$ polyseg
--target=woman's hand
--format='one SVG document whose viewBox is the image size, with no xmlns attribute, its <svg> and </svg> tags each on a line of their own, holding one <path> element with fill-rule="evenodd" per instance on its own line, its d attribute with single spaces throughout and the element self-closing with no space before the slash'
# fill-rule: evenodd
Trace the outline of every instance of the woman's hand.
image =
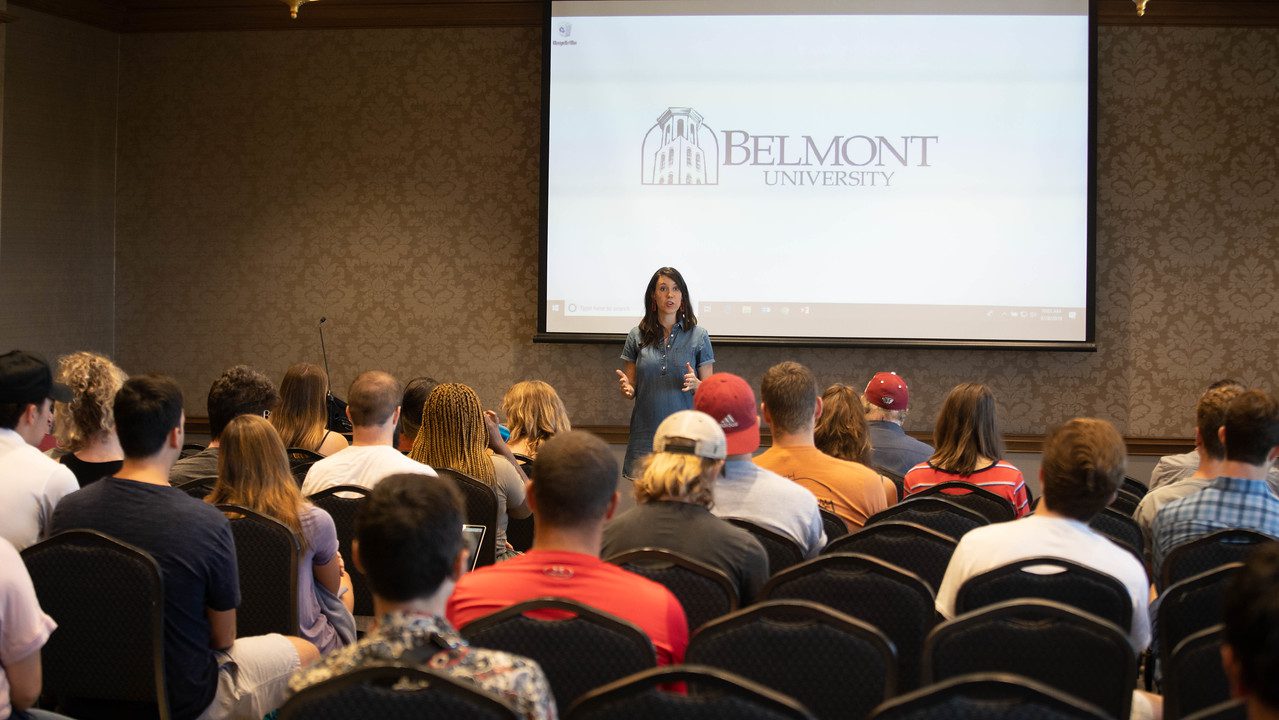
<svg viewBox="0 0 1279 720">
<path fill-rule="evenodd" d="M 619 385 L 619 389 L 623 397 L 630 399 L 634 399 L 634 388 L 630 380 L 627 376 L 625 372 L 619 369 L 616 373 L 618 377 Z"/>
<path fill-rule="evenodd" d="M 500 432 L 497 414 L 493 411 L 486 409 L 483 413 L 484 421 L 488 435 L 488 447 L 497 453 L 501 454 L 506 445 Z"/>
<path fill-rule="evenodd" d="M 684 392 L 695 392 L 701 381 L 692 367 L 690 363 L 686 363 L 686 372 L 684 376 L 684 383 L 682 388 Z"/>
</svg>

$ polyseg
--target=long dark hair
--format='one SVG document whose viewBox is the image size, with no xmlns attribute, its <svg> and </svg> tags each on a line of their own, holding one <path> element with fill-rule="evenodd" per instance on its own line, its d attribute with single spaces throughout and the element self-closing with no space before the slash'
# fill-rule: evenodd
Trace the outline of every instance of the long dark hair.
<svg viewBox="0 0 1279 720">
<path fill-rule="evenodd" d="M 934 432 L 935 452 L 930 459 L 931 463 L 940 470 L 967 476 L 977 469 L 979 455 L 995 462 L 1003 458 L 1004 446 L 997 419 L 995 398 L 990 388 L 979 383 L 964 383 L 953 388 L 947 396 L 938 415 Z"/>
<path fill-rule="evenodd" d="M 676 314 L 676 322 L 685 332 L 695 327 L 697 322 L 687 285 L 680 272 L 674 268 L 667 266 L 655 271 L 646 288 L 643 301 L 645 309 L 645 315 L 639 324 L 641 347 L 656 345 L 662 340 L 664 332 L 659 319 L 659 314 L 653 296 L 660 277 L 666 276 L 675 282 L 682 294 L 681 304 Z"/>
</svg>

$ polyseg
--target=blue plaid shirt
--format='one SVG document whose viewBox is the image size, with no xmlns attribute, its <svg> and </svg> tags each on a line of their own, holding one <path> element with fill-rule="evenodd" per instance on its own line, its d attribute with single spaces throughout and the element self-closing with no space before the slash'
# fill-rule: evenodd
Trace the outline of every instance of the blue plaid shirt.
<svg viewBox="0 0 1279 720">
<path fill-rule="evenodd" d="M 1202 490 L 1167 504 L 1156 515 L 1153 527 L 1155 568 L 1161 567 L 1164 559 L 1173 548 L 1213 532 L 1229 529 L 1248 529 L 1279 538 L 1279 501 L 1264 480 L 1250 480 L 1228 477 L 1219 477 Z"/>
</svg>

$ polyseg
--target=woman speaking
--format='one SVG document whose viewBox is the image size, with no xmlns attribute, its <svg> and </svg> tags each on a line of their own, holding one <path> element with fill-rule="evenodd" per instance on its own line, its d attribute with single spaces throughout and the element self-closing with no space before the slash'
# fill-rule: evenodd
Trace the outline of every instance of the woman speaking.
<svg viewBox="0 0 1279 720">
<path fill-rule="evenodd" d="M 686 283 L 678 270 L 664 266 L 654 273 L 644 293 L 645 314 L 639 325 L 629 331 L 621 357 L 626 366 L 617 372 L 620 392 L 624 397 L 635 400 L 630 422 L 629 440 L 622 471 L 625 477 L 632 478 L 636 462 L 651 452 L 654 435 L 659 424 L 672 413 L 693 408 L 693 394 L 700 382 L 713 373 L 714 354 L 708 333 L 698 325 Z"/>
</svg>

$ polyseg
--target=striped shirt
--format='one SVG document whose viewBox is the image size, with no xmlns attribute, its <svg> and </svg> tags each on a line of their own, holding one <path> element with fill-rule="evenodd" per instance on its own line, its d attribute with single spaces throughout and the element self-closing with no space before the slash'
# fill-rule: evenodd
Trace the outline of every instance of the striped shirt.
<svg viewBox="0 0 1279 720">
<path fill-rule="evenodd" d="M 1014 509 L 1017 517 L 1024 517 L 1030 511 L 1027 491 L 1022 473 L 1018 468 L 1004 460 L 999 460 L 984 468 L 980 468 L 969 474 L 963 475 L 942 470 L 926 462 L 917 464 L 909 470 L 904 479 L 905 493 L 908 497 L 945 482 L 963 482 L 982 488 L 1008 500 Z"/>
<path fill-rule="evenodd" d="M 1248 529 L 1279 538 L 1279 500 L 1264 480 L 1250 480 L 1223 476 L 1216 479 L 1203 490 L 1167 504 L 1156 515 L 1153 526 L 1155 567 L 1160 568 L 1168 553 L 1176 547 L 1216 531 L 1231 529 Z"/>
</svg>

